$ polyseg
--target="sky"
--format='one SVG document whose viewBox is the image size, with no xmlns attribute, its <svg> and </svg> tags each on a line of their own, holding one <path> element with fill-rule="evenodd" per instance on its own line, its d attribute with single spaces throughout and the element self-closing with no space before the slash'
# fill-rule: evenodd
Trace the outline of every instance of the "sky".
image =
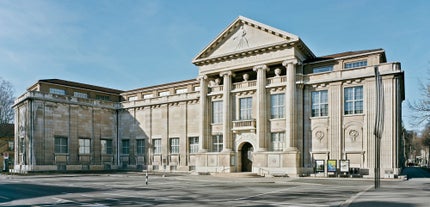
<svg viewBox="0 0 430 207">
<path fill-rule="evenodd" d="M 388 62 L 400 62 L 405 73 L 406 100 L 403 104 L 403 116 L 406 129 L 418 129 L 410 118 L 411 112 L 406 103 L 419 99 L 421 95 L 421 83 L 427 83 L 430 79 L 430 1 L 424 0 L 405 1 L 401 0 L 327 0 L 323 1 L 259 0 L 208 0 L 204 1 L 188 0 L 175 1 L 171 0 L 63 0 L 59 1 L 25 0 L 0 0 L 0 77 L 12 83 L 17 97 L 24 93 L 27 88 L 41 79 L 60 79 L 124 90 L 128 90 L 165 83 L 197 78 L 198 68 L 191 63 L 192 59 L 240 15 L 273 27 L 299 36 L 318 57 L 348 51 L 382 48 L 385 50 Z"/>
</svg>

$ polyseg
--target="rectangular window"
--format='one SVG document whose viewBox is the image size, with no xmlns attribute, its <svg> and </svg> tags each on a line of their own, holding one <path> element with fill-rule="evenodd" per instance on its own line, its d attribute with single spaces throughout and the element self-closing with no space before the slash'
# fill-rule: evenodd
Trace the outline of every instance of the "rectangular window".
<svg viewBox="0 0 430 207">
<path fill-rule="evenodd" d="M 170 92 L 168 91 L 162 91 L 164 92 L 159 92 L 159 96 L 166 96 L 170 95 Z"/>
<path fill-rule="evenodd" d="M 176 89 L 176 94 L 181 94 L 189 92 L 188 91 L 188 89 L 186 88 L 182 88 L 184 89 Z"/>
<path fill-rule="evenodd" d="M 285 118 L 285 113 L 284 115 L 285 107 L 285 94 L 275 94 L 271 95 L 271 118 L 274 119 L 281 118 Z"/>
<path fill-rule="evenodd" d="M 154 154 L 161 154 L 162 150 L 161 152 L 161 146 L 162 148 L 161 143 L 161 139 L 153 139 Z"/>
<path fill-rule="evenodd" d="M 138 97 L 136 96 L 130 96 L 129 98 L 128 96 L 128 101 L 134 101 L 138 100 Z"/>
<path fill-rule="evenodd" d="M 96 98 L 97 100 L 110 101 L 110 97 L 109 96 L 101 95 L 96 95 Z"/>
<path fill-rule="evenodd" d="M 213 135 L 212 138 L 212 152 L 221 152 L 223 147 L 223 135 Z"/>
<path fill-rule="evenodd" d="M 283 149 L 285 137 L 285 132 L 279 132 L 275 133 L 271 133 L 271 143 L 270 148 L 271 146 L 271 151 L 282 151 Z"/>
<path fill-rule="evenodd" d="M 313 73 L 319 73 L 333 71 L 333 66 L 331 65 L 329 66 L 325 66 L 314 68 L 313 69 Z"/>
<path fill-rule="evenodd" d="M 199 149 L 199 137 L 189 137 L 189 152 L 192 153 L 197 153 Z"/>
<path fill-rule="evenodd" d="M 104 154 L 112 154 L 112 140 L 101 140 L 101 153 Z"/>
<path fill-rule="evenodd" d="M 216 101 L 212 102 L 212 123 L 222 123 L 223 111 L 222 104 L 224 103 L 221 101 Z"/>
<path fill-rule="evenodd" d="M 139 155 L 143 155 L 145 152 L 145 139 L 138 139 L 136 140 L 137 154 Z"/>
<path fill-rule="evenodd" d="M 152 94 L 144 94 L 143 97 L 143 99 L 148 99 L 153 98 L 154 95 Z"/>
<path fill-rule="evenodd" d="M 170 138 L 170 153 L 173 154 L 179 154 L 179 138 Z"/>
<path fill-rule="evenodd" d="M 122 154 L 128 154 L 130 153 L 129 149 L 130 145 L 130 141 L 128 140 L 122 140 Z"/>
<path fill-rule="evenodd" d="M 327 90 L 324 90 L 320 91 L 315 91 L 311 93 L 312 109 L 312 117 L 328 116 L 328 92 Z"/>
<path fill-rule="evenodd" d="M 79 141 L 79 154 L 90 154 L 90 139 L 88 138 L 80 138 Z"/>
<path fill-rule="evenodd" d="M 345 115 L 352 114 L 358 114 L 363 113 L 363 86 L 358 86 L 354 87 L 344 88 L 344 113 Z"/>
<path fill-rule="evenodd" d="M 66 95 L 66 94 L 65 90 L 61 89 L 54 88 L 50 88 L 49 91 L 49 93 L 53 94 L 62 95 Z"/>
<path fill-rule="evenodd" d="M 84 98 L 87 99 L 88 98 L 88 94 L 87 93 L 75 92 L 74 93 L 74 97 Z"/>
<path fill-rule="evenodd" d="M 55 153 L 68 153 L 68 138 L 66 137 L 55 137 Z"/>
<path fill-rule="evenodd" d="M 354 68 L 363 67 L 367 66 L 367 60 L 362 60 L 353 62 L 345 63 L 344 64 L 344 69 L 349 69 Z"/>
<path fill-rule="evenodd" d="M 239 110 L 240 108 L 239 115 L 239 119 L 242 120 L 251 120 L 252 108 L 252 97 L 248 97 L 246 98 L 240 98 L 239 101 Z"/>
<path fill-rule="evenodd" d="M 9 151 L 13 151 L 14 149 L 14 141 L 9 141 L 8 143 L 8 147 Z"/>
</svg>

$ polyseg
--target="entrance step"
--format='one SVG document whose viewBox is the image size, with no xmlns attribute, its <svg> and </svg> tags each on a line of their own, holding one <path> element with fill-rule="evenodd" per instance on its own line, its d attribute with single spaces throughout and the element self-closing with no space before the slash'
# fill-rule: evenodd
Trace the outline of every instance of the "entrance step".
<svg viewBox="0 0 430 207">
<path fill-rule="evenodd" d="M 211 173 L 212 176 L 223 177 L 229 177 L 248 178 L 252 178 L 252 177 L 256 178 L 260 177 L 261 179 L 261 176 L 256 173 L 248 172 L 235 172 L 231 173 Z"/>
</svg>

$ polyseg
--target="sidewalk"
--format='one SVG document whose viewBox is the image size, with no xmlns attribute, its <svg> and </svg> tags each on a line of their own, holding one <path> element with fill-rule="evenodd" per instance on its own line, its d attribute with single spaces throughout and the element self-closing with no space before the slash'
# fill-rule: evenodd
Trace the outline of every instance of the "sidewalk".
<svg viewBox="0 0 430 207">
<path fill-rule="evenodd" d="M 420 168 L 406 168 L 402 173 L 408 176 L 409 180 L 404 182 L 385 184 L 385 186 L 382 182 L 380 189 L 371 188 L 358 194 L 354 197 L 347 201 L 344 206 L 357 207 L 372 206 L 379 207 L 377 206 L 386 207 L 398 207 L 402 206 L 407 207 L 417 207 L 421 206 L 426 207 L 430 205 L 430 201 L 429 197 L 430 193 L 430 173 Z"/>
</svg>

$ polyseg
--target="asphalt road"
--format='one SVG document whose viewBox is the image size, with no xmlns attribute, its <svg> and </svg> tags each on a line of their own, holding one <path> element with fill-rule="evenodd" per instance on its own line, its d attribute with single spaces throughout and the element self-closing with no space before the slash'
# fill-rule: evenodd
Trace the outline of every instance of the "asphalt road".
<svg viewBox="0 0 430 207">
<path fill-rule="evenodd" d="M 150 175 L 148 185 L 145 184 L 145 177 L 143 173 L 127 173 L 125 174 L 65 174 L 21 176 L 0 176 L 0 206 L 318 206 L 376 206 L 380 204 L 385 207 L 392 206 L 428 206 L 427 197 L 430 190 L 430 180 L 426 178 L 412 178 L 407 181 L 382 181 L 380 190 L 373 190 L 373 180 L 336 178 L 327 179 L 315 178 L 261 178 L 213 176 L 179 175 L 168 174 L 164 177 L 157 175 Z M 415 168 L 410 171 L 415 173 Z"/>
</svg>

